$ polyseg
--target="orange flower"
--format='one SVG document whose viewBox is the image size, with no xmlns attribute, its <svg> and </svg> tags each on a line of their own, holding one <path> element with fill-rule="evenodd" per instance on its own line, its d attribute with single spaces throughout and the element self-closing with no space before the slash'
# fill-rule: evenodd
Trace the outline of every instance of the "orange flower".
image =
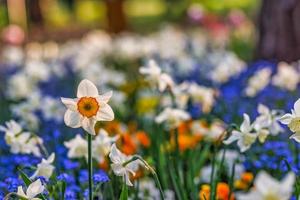
<svg viewBox="0 0 300 200">
<path fill-rule="evenodd" d="M 244 172 L 241 176 L 241 180 L 246 183 L 248 183 L 248 184 L 252 182 L 254 177 L 253 178 L 253 174 L 250 172 Z"/>
<path fill-rule="evenodd" d="M 232 193 L 230 198 L 229 199 L 230 189 L 228 185 L 228 184 L 221 182 L 217 184 L 216 197 L 216 199 L 221 200 L 234 200 L 234 196 Z M 203 184 L 199 193 L 199 196 L 200 200 L 210 200 L 210 186 L 206 184 L 204 186 Z"/>
<path fill-rule="evenodd" d="M 126 154 L 127 155 L 131 155 L 136 153 L 137 149 L 137 147 L 134 141 L 129 133 L 126 133 L 121 135 L 120 139 L 122 146 L 121 148 L 122 152 Z"/>
<path fill-rule="evenodd" d="M 138 131 L 136 134 L 136 137 L 140 144 L 141 143 L 144 147 L 148 147 L 152 144 L 151 143 L 150 139 L 146 133 L 142 131 Z"/>
<path fill-rule="evenodd" d="M 103 171 L 108 171 L 109 169 L 109 163 L 107 159 L 104 160 L 104 161 L 98 164 L 99 168 L 105 170 Z"/>
</svg>

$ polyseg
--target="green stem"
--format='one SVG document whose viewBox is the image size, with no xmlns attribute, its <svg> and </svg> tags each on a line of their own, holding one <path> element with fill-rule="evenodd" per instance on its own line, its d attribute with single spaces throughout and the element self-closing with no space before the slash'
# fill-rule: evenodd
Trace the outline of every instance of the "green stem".
<svg viewBox="0 0 300 200">
<path fill-rule="evenodd" d="M 89 179 L 89 200 L 92 200 L 93 198 L 93 190 L 92 192 L 93 185 L 92 172 L 93 174 L 92 163 L 92 135 L 90 134 L 88 134 L 88 163 Z"/>
</svg>

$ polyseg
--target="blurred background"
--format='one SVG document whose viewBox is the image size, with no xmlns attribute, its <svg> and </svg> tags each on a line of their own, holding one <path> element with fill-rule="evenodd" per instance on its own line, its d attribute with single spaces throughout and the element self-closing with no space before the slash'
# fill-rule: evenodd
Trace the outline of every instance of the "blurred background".
<svg viewBox="0 0 300 200">
<path fill-rule="evenodd" d="M 78 38 L 93 29 L 103 29 L 112 34 L 119 34 L 125 32 L 131 32 L 147 34 L 158 30 L 167 24 L 175 24 L 184 29 L 194 27 L 200 28 L 207 32 L 215 39 L 237 54 L 241 58 L 245 60 L 260 59 L 273 59 L 279 61 L 294 61 L 300 58 L 300 28 L 296 21 L 300 14 L 300 0 L 142 0 L 27 0 L 0 0 L 0 29 L 2 33 L 2 43 L 9 43 L 22 44 L 32 41 L 44 41 L 53 40 L 57 42 L 63 42 L 72 38 Z"/>
</svg>

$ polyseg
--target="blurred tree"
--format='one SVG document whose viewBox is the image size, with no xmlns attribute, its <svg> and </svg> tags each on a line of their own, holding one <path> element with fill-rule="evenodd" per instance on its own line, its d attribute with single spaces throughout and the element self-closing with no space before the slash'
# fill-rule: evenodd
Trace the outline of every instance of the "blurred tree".
<svg viewBox="0 0 300 200">
<path fill-rule="evenodd" d="M 259 31 L 259 35 L 257 47 L 256 56 L 259 59 L 273 59 L 277 61 L 295 61 L 300 59 L 300 26 L 299 22 L 300 16 L 300 0 L 263 0 L 260 12 L 258 24 Z"/>
<path fill-rule="evenodd" d="M 40 0 L 27 0 L 26 3 L 27 10 L 29 23 L 31 25 L 40 27 L 44 25 L 44 22 L 42 12 L 40 5 Z"/>
<path fill-rule="evenodd" d="M 127 26 L 126 16 L 124 10 L 124 1 L 126 0 L 105 0 L 107 8 L 107 12 L 108 28 L 110 32 L 115 33 L 119 33 L 125 30 L 126 30 Z"/>
</svg>

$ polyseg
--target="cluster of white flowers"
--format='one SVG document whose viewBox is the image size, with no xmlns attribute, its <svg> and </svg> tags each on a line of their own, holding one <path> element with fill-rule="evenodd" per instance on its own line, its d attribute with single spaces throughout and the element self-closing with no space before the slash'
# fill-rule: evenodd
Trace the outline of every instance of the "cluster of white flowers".
<svg viewBox="0 0 300 200">
<path fill-rule="evenodd" d="M 253 76 L 249 78 L 247 87 L 245 89 L 245 94 L 250 97 L 253 97 L 262 90 L 270 83 L 272 71 L 268 68 L 263 68 L 255 73 Z"/>
<path fill-rule="evenodd" d="M 264 143 L 266 139 L 269 134 L 276 135 L 280 132 L 282 131 L 282 129 L 279 124 L 279 114 L 276 110 L 271 110 L 265 106 L 261 104 L 258 107 L 258 111 L 260 115 L 259 115 L 253 123 L 250 122 L 250 117 L 246 114 L 244 114 L 244 118 L 243 122 L 240 127 L 240 130 L 233 130 L 232 133 L 228 139 L 224 141 L 224 144 L 230 144 L 235 141 L 237 141 L 237 144 L 240 149 L 241 153 L 247 151 L 256 140 L 258 138 L 259 142 Z"/>
<path fill-rule="evenodd" d="M 15 154 L 21 153 L 24 154 L 33 154 L 36 156 L 41 156 L 41 154 L 39 146 L 43 143 L 42 139 L 32 134 L 33 133 L 23 131 L 21 126 L 16 122 L 16 121 L 13 120 L 6 122 L 6 127 L 4 126 L 0 126 L 0 131 L 4 132 L 5 134 L 5 139 L 6 143 L 10 146 L 10 151 Z"/>
<path fill-rule="evenodd" d="M 203 136 L 207 139 L 216 140 L 221 138 L 225 131 L 225 125 L 222 121 L 216 120 L 217 121 L 213 121 L 209 126 L 205 123 L 200 121 L 194 121 L 193 120 L 191 130 L 192 128 L 192 133 L 195 135 L 199 135 Z"/>
<path fill-rule="evenodd" d="M 296 90 L 298 84 L 300 80 L 299 76 L 299 72 L 292 66 L 287 64 L 287 63 L 282 62 L 278 64 L 278 70 L 277 74 L 273 76 L 272 80 L 272 84 L 286 90 L 292 91 Z"/>
<path fill-rule="evenodd" d="M 109 154 L 111 146 L 117 139 L 117 137 L 109 137 L 107 132 L 103 129 L 100 129 L 99 133 L 97 134 L 95 138 L 92 142 L 92 146 L 93 156 L 99 163 L 103 162 L 105 157 Z M 87 159 L 88 154 L 87 141 L 81 137 L 82 136 L 78 134 L 72 139 L 64 143 L 67 148 L 69 149 L 68 153 L 68 157 L 71 158 L 85 158 Z"/>
</svg>

